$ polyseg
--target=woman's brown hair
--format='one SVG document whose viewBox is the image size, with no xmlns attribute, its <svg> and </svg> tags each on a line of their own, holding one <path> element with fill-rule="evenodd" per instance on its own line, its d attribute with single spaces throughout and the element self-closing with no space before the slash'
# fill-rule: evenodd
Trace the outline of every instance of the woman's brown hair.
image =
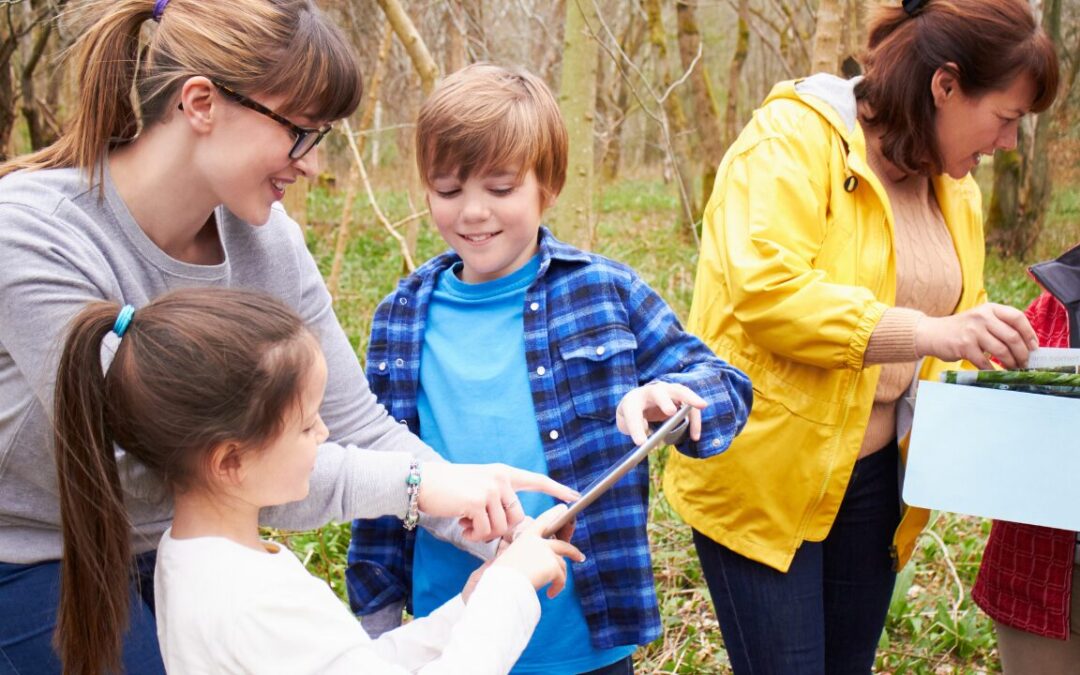
<svg viewBox="0 0 1080 675">
<path fill-rule="evenodd" d="M 211 288 L 174 291 L 137 310 L 106 371 L 100 365 L 104 341 L 113 329 L 120 307 L 110 302 L 93 302 L 73 320 L 61 357 L 55 389 L 54 441 L 59 484 L 63 546 L 59 611 L 55 639 L 66 673 L 80 675 L 120 671 L 121 646 L 128 619 L 132 563 L 131 528 L 125 507 L 116 446 L 160 477 L 174 491 L 200 484 L 211 451 L 223 443 L 236 443 L 246 449 L 259 449 L 279 434 L 287 414 L 298 404 L 303 378 L 315 358 L 316 343 L 298 316 L 274 298 L 254 292 Z"/>
<path fill-rule="evenodd" d="M 320 121 L 331 121 L 347 116 L 358 106 L 363 85 L 354 53 L 343 33 L 309 0 L 169 0 L 144 46 L 139 35 L 154 12 L 155 0 L 90 0 L 79 5 L 79 15 L 90 24 L 74 46 L 80 90 L 78 104 L 65 132 L 54 145 L 0 165 L 0 177 L 17 170 L 65 167 L 86 168 L 92 185 L 110 148 L 133 139 L 139 130 L 162 120 L 173 111 L 178 91 L 187 78 L 202 75 L 247 95 L 284 96 L 286 104 L 278 111 L 285 115 L 303 114 Z"/>
<path fill-rule="evenodd" d="M 865 77 L 855 87 L 856 98 L 866 102 L 872 112 L 866 122 L 883 130 L 882 150 L 885 157 L 903 171 L 928 175 L 942 173 L 943 169 L 934 122 L 936 112 L 930 82 L 938 68 L 949 68 L 965 96 L 974 97 L 1007 88 L 1018 75 L 1030 76 L 1036 92 L 1031 111 L 1042 112 L 1050 106 L 1057 93 L 1059 73 L 1055 47 L 1037 23 L 1026 0 L 927 0 L 910 17 L 901 6 L 880 6 L 871 20 L 865 64 Z"/>
</svg>

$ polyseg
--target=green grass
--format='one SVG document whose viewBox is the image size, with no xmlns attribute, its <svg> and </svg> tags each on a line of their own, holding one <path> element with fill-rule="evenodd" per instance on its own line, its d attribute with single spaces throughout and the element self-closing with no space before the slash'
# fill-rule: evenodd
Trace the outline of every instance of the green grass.
<svg viewBox="0 0 1080 675">
<path fill-rule="evenodd" d="M 999 671 L 992 623 L 969 601 L 989 523 L 979 519 L 941 514 L 924 536 L 919 552 L 899 577 L 879 651 L 877 671 L 885 673 L 972 673 Z M 728 673 L 730 669 L 688 529 L 663 499 L 659 476 L 663 458 L 653 462 L 653 486 L 649 529 L 664 629 L 664 637 L 637 652 L 639 673 Z M 678 222 L 679 204 L 671 186 L 648 180 L 625 180 L 603 191 L 598 200 L 598 252 L 630 264 L 670 303 L 680 317 L 686 318 L 692 293 L 697 254 L 690 230 Z M 404 268 L 398 245 L 377 222 L 366 197 L 356 197 L 353 226 L 335 308 L 358 354 L 364 354 L 374 307 L 395 285 Z M 1080 239 L 1080 189 L 1070 187 L 1055 194 L 1040 243 L 1027 261 L 1002 260 L 989 254 L 986 266 L 986 286 L 992 300 L 1024 307 L 1039 291 L 1024 271 L 1029 263 L 1054 256 Z M 310 533 L 272 533 L 298 553 L 310 569 L 344 598 L 344 565 L 349 533 L 347 525 L 332 525 Z M 313 224 L 307 230 L 307 241 L 324 275 L 329 273 L 343 198 L 339 193 L 321 188 L 312 190 L 308 208 Z M 410 215 L 410 201 L 404 190 L 378 192 L 379 204 L 392 222 Z M 421 220 L 417 240 L 417 264 L 445 248 L 431 224 Z"/>
</svg>

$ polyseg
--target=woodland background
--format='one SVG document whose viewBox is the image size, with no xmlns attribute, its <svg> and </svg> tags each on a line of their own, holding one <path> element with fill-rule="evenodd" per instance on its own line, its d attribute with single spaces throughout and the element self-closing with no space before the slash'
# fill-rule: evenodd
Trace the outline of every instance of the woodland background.
<svg viewBox="0 0 1080 675">
<path fill-rule="evenodd" d="M 543 77 L 558 95 L 572 139 L 568 184 L 548 220 L 560 237 L 633 265 L 685 319 L 693 286 L 701 212 L 723 152 L 776 81 L 822 71 L 856 75 L 873 0 L 322 0 L 321 4 L 352 37 L 366 78 L 362 107 L 321 146 L 322 171 L 315 181 L 290 187 L 285 204 L 305 229 L 309 246 L 324 272 L 342 322 L 362 358 L 374 305 L 392 289 L 398 277 L 444 247 L 428 220 L 413 163 L 413 124 L 418 106 L 440 77 L 478 59 L 522 66 Z M 1080 0 L 1031 0 L 1061 57 L 1064 87 L 1048 112 L 1024 119 L 1018 149 L 997 155 L 975 171 L 984 193 L 988 251 L 986 277 L 991 299 L 1023 307 L 1038 291 L 1024 271 L 1029 263 L 1057 255 L 1080 240 L 1080 120 L 1075 83 L 1080 66 Z M 878 673 L 967 673 L 1000 671 L 992 625 L 968 598 L 990 523 L 973 518 L 941 513 L 923 536 L 920 553 L 900 574 L 876 669 Z M 78 8 L 78 0 L 0 0 L 0 160 L 49 144 L 58 136 L 77 95 L 64 54 L 75 38 L 65 12 Z M 686 527 L 664 502 L 659 478 L 662 456 L 653 462 L 652 544 L 665 636 L 637 653 L 638 672 L 722 673 L 731 672 Z M 308 533 L 268 533 L 286 542 L 341 595 L 348 526 L 331 526 Z"/>
</svg>

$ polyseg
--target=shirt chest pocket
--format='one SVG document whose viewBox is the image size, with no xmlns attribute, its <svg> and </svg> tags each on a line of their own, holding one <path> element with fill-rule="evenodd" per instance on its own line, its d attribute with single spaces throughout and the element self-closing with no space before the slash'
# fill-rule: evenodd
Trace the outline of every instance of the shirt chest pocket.
<svg viewBox="0 0 1080 675">
<path fill-rule="evenodd" d="M 623 325 L 608 325 L 565 336 L 559 340 L 559 350 L 576 414 L 580 417 L 614 422 L 616 409 L 623 396 L 638 384 L 635 357 L 637 342 L 635 335 Z"/>
</svg>

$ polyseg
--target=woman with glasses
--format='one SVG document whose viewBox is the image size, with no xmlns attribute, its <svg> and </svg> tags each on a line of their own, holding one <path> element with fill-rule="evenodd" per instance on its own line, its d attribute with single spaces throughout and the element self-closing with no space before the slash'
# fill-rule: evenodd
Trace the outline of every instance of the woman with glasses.
<svg viewBox="0 0 1080 675">
<path fill-rule="evenodd" d="M 307 500 L 263 511 L 264 523 L 306 530 L 330 521 L 392 513 L 413 520 L 418 509 L 432 516 L 465 516 L 466 527 L 446 531 L 460 541 L 491 539 L 523 518 L 514 489 L 536 489 L 567 499 L 574 495 L 549 479 L 499 466 L 450 466 L 374 403 L 355 354 L 334 315 L 331 300 L 298 227 L 278 205 L 289 185 L 318 171 L 317 145 L 335 121 L 353 112 L 361 96 L 361 79 L 353 52 L 340 31 L 308 0 L 91 0 L 85 4 L 86 27 L 77 46 L 80 95 L 66 133 L 53 145 L 0 166 L 0 440 L 0 673 L 59 673 L 61 668 L 50 643 L 55 623 L 62 542 L 49 413 L 61 338 L 69 321 L 90 301 L 107 300 L 141 307 L 168 290 L 191 285 L 254 288 L 276 296 L 297 312 L 320 341 L 330 371 L 321 413 L 333 441 L 371 450 L 322 445 Z M 130 621 L 123 648 L 126 673 L 163 673 L 153 614 L 154 550 L 172 515 L 160 486 L 117 448 L 126 505 L 135 536 Z M 102 354 L 116 348 L 115 340 L 105 340 Z"/>
</svg>

